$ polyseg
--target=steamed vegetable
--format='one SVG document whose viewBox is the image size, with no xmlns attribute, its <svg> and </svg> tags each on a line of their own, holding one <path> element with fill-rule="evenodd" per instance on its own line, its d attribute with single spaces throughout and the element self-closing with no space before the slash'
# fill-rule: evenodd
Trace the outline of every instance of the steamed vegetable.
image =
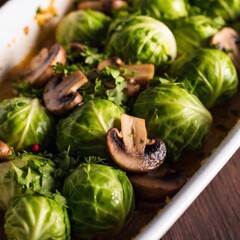
<svg viewBox="0 0 240 240">
<path fill-rule="evenodd" d="M 111 128 L 120 125 L 120 115 L 123 111 L 123 110 L 110 101 L 102 99 L 98 99 L 96 100 L 91 100 L 75 109 L 72 113 L 65 118 L 60 121 L 58 126 L 57 133 L 57 144 L 59 151 L 66 151 L 70 146 L 70 154 L 76 156 L 91 156 L 95 155 L 100 156 L 105 156 L 107 151 L 106 146 L 105 140 L 107 131 Z"/>
<path fill-rule="evenodd" d="M 55 194 L 50 196 L 38 195 L 27 195 L 19 196 L 13 199 L 5 215 L 5 223 L 4 228 L 8 239 L 21 240 L 47 240 L 51 239 L 60 240 L 70 240 L 70 225 L 66 207 L 65 199 L 59 194 Z"/>
<path fill-rule="evenodd" d="M 133 5 L 138 9 L 140 8 L 142 14 L 145 14 L 160 20 L 171 20 L 178 19 L 182 17 L 186 17 L 188 15 L 187 4 L 185 0 L 169 0 L 165 1 L 159 0 L 133 0 Z"/>
<path fill-rule="evenodd" d="M 201 147 L 203 141 L 209 132 L 212 121 L 211 113 L 204 107 L 197 97 L 179 86 L 171 84 L 163 84 L 143 91 L 137 98 L 133 106 L 133 115 L 146 119 L 146 123 L 148 134 L 150 138 L 159 137 L 166 143 L 167 147 L 168 157 L 175 161 L 177 161 L 183 150 L 192 150 Z"/>
<path fill-rule="evenodd" d="M 37 155 L 29 153 L 25 153 L 18 156 L 12 157 L 11 161 L 8 161 L 0 163 L 0 209 L 6 210 L 12 197 L 21 194 L 32 194 L 36 192 L 40 193 L 45 194 L 55 189 L 57 185 L 57 179 L 55 173 L 56 169 L 56 165 L 54 161 L 50 155 Z"/>
<path fill-rule="evenodd" d="M 71 12 L 62 19 L 59 24 L 56 31 L 56 39 L 58 43 L 65 45 L 74 42 L 82 43 L 92 47 L 102 47 L 108 27 L 110 23 L 110 19 L 108 16 L 101 12 L 88 9 L 89 10 L 80 10 Z"/>
<path fill-rule="evenodd" d="M 134 15 L 132 16 L 128 16 L 123 18 L 119 18 L 110 25 L 109 32 L 109 39 L 106 46 L 106 50 L 109 54 L 113 56 L 117 56 L 121 58 L 127 63 L 152 63 L 158 67 L 163 66 L 175 59 L 176 55 L 176 44 L 175 39 L 170 29 L 163 23 L 151 17 L 147 16 L 138 16 Z"/>
<path fill-rule="evenodd" d="M 208 1 L 196 0 L 191 0 L 190 2 L 194 5 L 198 6 L 203 12 L 210 16 L 219 16 L 223 17 L 225 21 L 232 21 L 237 19 L 240 15 L 240 0 L 212 0 Z"/>
<path fill-rule="evenodd" d="M 19 97 L 15 97 L 17 98 L 6 99 L 0 103 L 0 138 L 6 143 L 17 151 L 30 149 L 34 144 L 39 144 L 42 149 L 49 147 L 52 139 L 54 139 L 55 133 L 55 125 L 53 120 L 51 116 L 41 104 L 39 99 L 35 98 Z"/>
<path fill-rule="evenodd" d="M 236 91 L 237 91 L 238 81 L 237 73 L 234 65 L 230 57 L 225 53 L 221 51 L 216 49 L 201 48 L 194 51 L 183 56 L 174 62 L 171 67 L 169 75 L 179 81 L 183 87 L 187 89 L 198 97 L 207 108 L 209 108 L 233 96 Z"/>
<path fill-rule="evenodd" d="M 176 26 L 172 29 L 174 35 L 177 43 L 177 51 L 179 55 L 189 52 L 197 48 L 208 46 L 209 38 L 219 31 L 219 29 L 223 26 L 223 22 L 214 21 L 210 18 L 204 15 L 196 15 L 188 17 L 176 22 Z"/>
<path fill-rule="evenodd" d="M 110 236 L 112 237 L 118 233 L 128 222 L 132 218 L 134 206 L 134 198 L 132 186 L 125 173 L 121 170 L 115 169 L 109 166 L 97 164 L 82 164 L 66 178 L 62 191 L 67 200 L 69 208 L 69 215 L 72 228 L 75 235 L 84 239 L 94 239 L 94 237 L 103 237 L 107 238 Z"/>
</svg>

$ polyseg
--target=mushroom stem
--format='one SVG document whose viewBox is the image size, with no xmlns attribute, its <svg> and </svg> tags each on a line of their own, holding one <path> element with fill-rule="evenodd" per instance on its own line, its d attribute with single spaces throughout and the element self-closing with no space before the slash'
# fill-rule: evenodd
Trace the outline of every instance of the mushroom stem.
<svg viewBox="0 0 240 240">
<path fill-rule="evenodd" d="M 105 68 L 106 67 L 116 67 L 123 71 L 125 75 L 133 81 L 141 83 L 142 82 L 146 82 L 152 79 L 154 79 L 153 78 L 155 74 L 155 68 L 154 64 L 128 64 L 130 65 L 124 64 L 124 63 L 120 58 L 116 57 L 114 57 L 106 59 L 99 63 L 98 68 L 99 71 Z"/>
<path fill-rule="evenodd" d="M 126 114 L 122 114 L 121 117 L 121 129 L 123 142 L 125 146 L 126 152 L 134 154 L 138 154 L 139 156 L 143 156 L 144 154 L 145 148 L 147 141 L 147 132 L 145 124 L 145 119 L 133 117 Z"/>
<path fill-rule="evenodd" d="M 59 88 L 61 88 L 61 91 L 59 91 L 59 98 L 63 98 L 74 92 L 75 92 L 81 87 L 88 82 L 88 81 L 85 75 L 80 71 L 76 71 L 76 72 L 69 76 L 64 78 L 61 84 L 59 84 Z"/>
<path fill-rule="evenodd" d="M 126 71 L 126 75 L 132 76 L 136 82 L 145 82 L 150 80 L 153 79 L 155 72 L 155 68 L 153 64 L 133 64 L 131 65 L 123 65 L 122 68 Z"/>
</svg>

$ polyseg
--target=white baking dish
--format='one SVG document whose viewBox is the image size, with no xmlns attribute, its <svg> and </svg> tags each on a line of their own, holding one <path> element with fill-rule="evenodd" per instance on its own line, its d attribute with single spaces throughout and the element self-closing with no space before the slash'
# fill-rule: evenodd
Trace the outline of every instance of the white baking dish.
<svg viewBox="0 0 240 240">
<path fill-rule="evenodd" d="M 61 0 L 50 1 L 52 0 L 11 0 L 4 5 L 0 10 L 0 29 L 1 33 L 0 44 L 0 79 L 3 80 L 6 73 L 23 60 L 26 56 L 34 47 L 38 42 L 41 35 L 47 34 L 52 30 L 59 20 L 66 12 L 74 1 L 72 0 L 63 1 Z M 138 240 L 147 240 L 145 239 L 155 240 L 160 239 L 189 206 L 198 196 L 226 163 L 240 146 L 240 122 L 236 122 L 236 124 L 217 148 L 213 152 L 209 158 L 167 205 L 162 209 L 158 213 L 145 227 L 143 227 L 137 236 L 133 237 Z M 37 9 L 40 7 L 43 9 L 47 9 L 51 4 L 55 7 L 57 15 L 56 17 L 52 17 L 50 21 L 42 27 L 35 19 Z"/>
</svg>

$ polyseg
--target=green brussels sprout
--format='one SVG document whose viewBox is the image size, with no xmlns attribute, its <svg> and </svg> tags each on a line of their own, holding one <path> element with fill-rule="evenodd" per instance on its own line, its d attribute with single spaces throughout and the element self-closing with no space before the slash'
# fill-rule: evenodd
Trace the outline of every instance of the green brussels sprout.
<svg viewBox="0 0 240 240">
<path fill-rule="evenodd" d="M 73 233 L 84 239 L 92 239 L 95 237 L 111 237 L 120 232 L 120 231 L 131 219 L 133 215 L 134 205 L 134 195 L 132 186 L 127 176 L 122 170 L 114 168 L 110 166 L 98 164 L 81 164 L 78 168 L 73 171 L 66 179 L 64 183 L 62 192 L 67 200 L 69 208 L 69 216 Z"/>
<path fill-rule="evenodd" d="M 70 224 L 68 214 L 66 209 L 65 198 L 59 194 L 52 194 L 51 196 L 37 195 L 26 195 L 18 196 L 12 199 L 10 205 L 5 214 L 5 222 L 4 229 L 8 239 L 21 240 L 47 240 L 51 239 L 60 240 L 70 240 Z"/>
<path fill-rule="evenodd" d="M 106 46 L 106 50 L 110 55 L 115 56 L 119 56 L 125 61 L 129 63 L 151 63 L 158 67 L 163 66 L 175 59 L 176 55 L 176 44 L 175 39 L 171 31 L 165 24 L 158 20 L 148 16 L 138 16 L 134 15 L 121 18 L 119 18 L 110 25 L 109 30 L 109 38 Z"/>
<path fill-rule="evenodd" d="M 176 40 L 177 44 L 177 49 L 178 55 L 182 55 L 182 54 L 190 52 L 195 49 L 198 48 L 208 46 L 209 38 L 213 36 L 222 27 L 224 23 L 220 21 L 213 21 L 213 19 L 206 17 L 208 16 L 200 15 L 195 15 L 182 19 L 176 23 L 175 27 L 172 30 Z"/>
<path fill-rule="evenodd" d="M 140 8 L 142 14 L 146 15 L 145 14 L 160 20 L 173 20 L 178 19 L 182 17 L 186 17 L 188 14 L 187 4 L 185 0 L 169 0 L 165 1 L 159 0 L 134 0 L 133 3 L 134 6 L 139 9 Z"/>
<path fill-rule="evenodd" d="M 56 167 L 55 163 L 50 155 L 37 155 L 29 153 L 24 153 L 14 157 L 9 161 L 4 162 L 0 163 L 0 209 L 6 210 L 8 206 L 10 201 L 14 196 L 27 193 L 30 194 L 37 192 L 44 194 L 54 190 L 57 185 L 55 175 Z"/>
<path fill-rule="evenodd" d="M 97 99 L 95 100 L 91 100 L 75 109 L 72 113 L 65 118 L 60 121 L 57 128 L 57 146 L 61 153 L 65 151 L 70 147 L 69 154 L 73 156 L 95 156 L 93 155 L 102 156 L 106 156 L 107 153 L 105 137 L 106 139 L 106 134 L 111 127 L 120 127 L 120 116 L 123 111 L 122 109 L 113 103 L 107 100 L 101 99 Z"/>
<path fill-rule="evenodd" d="M 183 87 L 187 89 L 197 96 L 200 100 L 205 106 L 205 107 L 210 108 L 217 104 L 217 103 L 222 102 L 229 98 L 233 96 L 237 90 L 238 82 L 237 72 L 235 67 L 230 57 L 224 52 L 217 49 L 205 48 L 199 48 L 192 52 L 182 56 L 175 61 L 172 65 L 169 71 L 169 75 L 179 81 Z"/>
<path fill-rule="evenodd" d="M 108 27 L 110 23 L 110 17 L 101 12 L 88 9 L 84 10 L 73 11 L 66 15 L 60 22 L 56 30 L 56 39 L 58 43 L 65 45 L 74 42 L 82 43 L 92 47 L 102 47 Z"/>
<path fill-rule="evenodd" d="M 40 103 L 39 99 L 35 98 L 19 97 L 8 99 L 3 100 L 0 104 L 0 138 L 11 147 L 12 147 L 17 151 L 26 150 L 34 144 L 39 144 L 43 149 L 49 147 L 52 139 L 55 137 L 55 125 L 52 117 Z"/>
<path fill-rule="evenodd" d="M 172 161 L 177 161 L 179 158 L 183 150 L 193 150 L 201 147 L 202 142 L 209 132 L 212 121 L 211 113 L 207 110 L 197 97 L 186 90 L 174 84 L 162 84 L 153 88 L 149 88 L 142 92 L 137 98 L 133 106 L 133 115 L 138 117 L 145 118 L 149 138 L 159 137 L 166 143 L 168 156 Z"/>
<path fill-rule="evenodd" d="M 191 0 L 192 5 L 198 6 L 205 14 L 215 17 L 216 16 L 221 16 L 223 17 L 225 21 L 232 21 L 237 19 L 240 15 L 240 0 L 210 0 L 206 1 L 198 0 Z"/>
</svg>

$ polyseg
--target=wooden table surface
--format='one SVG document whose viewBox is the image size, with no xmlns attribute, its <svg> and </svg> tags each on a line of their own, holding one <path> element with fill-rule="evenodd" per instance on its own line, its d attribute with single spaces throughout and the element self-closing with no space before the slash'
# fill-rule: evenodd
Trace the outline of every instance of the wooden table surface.
<svg viewBox="0 0 240 240">
<path fill-rule="evenodd" d="M 165 235 L 161 240 L 236 240 L 240 239 L 240 148 L 219 173 L 188 209 L 179 219 Z"/>
</svg>

